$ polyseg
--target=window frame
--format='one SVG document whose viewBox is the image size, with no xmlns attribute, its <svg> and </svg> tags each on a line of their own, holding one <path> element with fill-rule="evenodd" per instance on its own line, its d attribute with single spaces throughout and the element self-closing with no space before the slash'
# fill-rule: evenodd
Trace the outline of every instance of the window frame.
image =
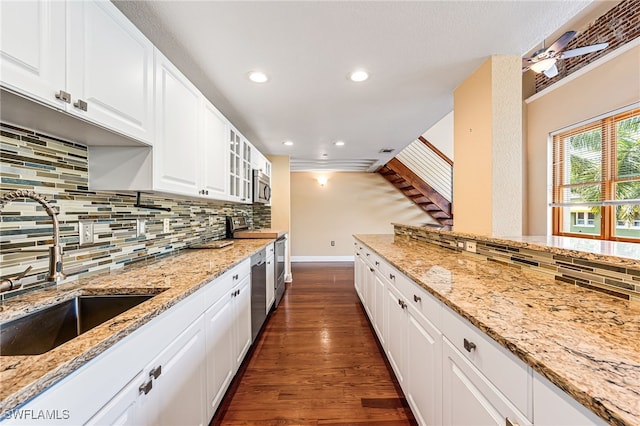
<svg viewBox="0 0 640 426">
<path fill-rule="evenodd" d="M 640 115 L 640 109 L 636 106 L 625 111 L 616 113 L 552 134 L 552 165 L 552 202 L 551 207 L 552 235 L 575 237 L 591 239 L 640 243 L 640 238 L 616 236 L 616 229 L 620 229 L 616 215 L 616 205 L 600 205 L 600 235 L 571 232 L 562 229 L 564 209 L 570 208 L 570 204 L 563 199 L 563 192 L 568 189 L 590 185 L 601 185 L 601 200 L 615 200 L 616 184 L 629 181 L 638 181 L 640 177 L 633 177 L 617 178 L 617 148 L 618 142 L 616 132 L 617 123 Z M 563 163 L 565 152 L 564 140 L 569 137 L 601 128 L 601 181 L 588 183 L 568 184 L 563 183 L 564 176 Z M 589 224 L 588 216 L 584 214 L 584 224 L 578 224 L 578 214 L 574 226 L 581 227 L 595 227 L 595 220 Z"/>
</svg>

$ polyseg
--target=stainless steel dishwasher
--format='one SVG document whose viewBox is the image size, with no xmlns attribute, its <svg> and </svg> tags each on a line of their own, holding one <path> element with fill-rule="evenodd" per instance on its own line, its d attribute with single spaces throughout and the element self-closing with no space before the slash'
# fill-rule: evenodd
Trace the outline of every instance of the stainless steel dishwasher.
<svg viewBox="0 0 640 426">
<path fill-rule="evenodd" d="M 252 331 L 252 340 L 254 342 L 266 318 L 266 248 L 251 256 L 251 309 Z"/>
</svg>

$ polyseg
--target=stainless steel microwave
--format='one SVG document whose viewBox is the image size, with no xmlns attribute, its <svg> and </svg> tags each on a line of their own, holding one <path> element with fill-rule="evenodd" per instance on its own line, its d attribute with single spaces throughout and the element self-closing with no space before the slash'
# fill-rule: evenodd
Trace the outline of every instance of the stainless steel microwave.
<svg viewBox="0 0 640 426">
<path fill-rule="evenodd" d="M 270 177 L 259 170 L 253 170 L 253 203 L 269 203 L 271 196 Z"/>
</svg>

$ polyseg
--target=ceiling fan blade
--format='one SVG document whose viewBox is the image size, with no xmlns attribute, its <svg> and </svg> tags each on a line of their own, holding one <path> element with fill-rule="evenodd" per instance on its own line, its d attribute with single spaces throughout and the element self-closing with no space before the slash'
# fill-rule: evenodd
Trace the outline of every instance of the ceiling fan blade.
<svg viewBox="0 0 640 426">
<path fill-rule="evenodd" d="M 606 48 L 610 43 L 603 43 L 587 46 L 582 47 L 566 51 L 562 53 L 559 57 L 562 59 L 569 58 L 598 51 Z"/>
<path fill-rule="evenodd" d="M 547 78 L 552 78 L 558 75 L 558 70 L 557 66 L 554 61 L 552 66 L 546 70 L 544 72 L 545 76 L 549 77 Z"/>
<path fill-rule="evenodd" d="M 564 49 L 568 44 L 575 36 L 578 33 L 575 31 L 568 31 L 560 37 L 551 45 L 544 51 L 548 53 L 553 52 L 557 53 Z"/>
</svg>

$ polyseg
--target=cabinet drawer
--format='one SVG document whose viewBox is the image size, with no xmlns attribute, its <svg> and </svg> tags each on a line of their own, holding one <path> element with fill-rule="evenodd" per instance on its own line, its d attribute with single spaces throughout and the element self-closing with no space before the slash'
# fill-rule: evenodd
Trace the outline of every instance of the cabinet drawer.
<svg viewBox="0 0 640 426">
<path fill-rule="evenodd" d="M 532 370 L 520 360 L 470 323 L 445 306 L 442 311 L 442 324 L 441 329 L 443 333 L 457 350 L 477 368 L 522 412 L 530 419 L 532 415 L 531 397 L 532 393 Z"/>
<path fill-rule="evenodd" d="M 226 294 L 245 277 L 250 274 L 250 259 L 247 259 L 238 265 L 232 268 L 219 277 L 211 281 L 205 288 L 203 295 L 206 305 L 209 306 L 214 303 L 221 297 Z"/>
<path fill-rule="evenodd" d="M 410 287 L 405 295 L 408 304 L 433 324 L 436 328 L 440 329 L 442 324 L 442 314 L 443 308 L 441 302 L 417 284 L 413 282 L 410 282 Z"/>
</svg>

